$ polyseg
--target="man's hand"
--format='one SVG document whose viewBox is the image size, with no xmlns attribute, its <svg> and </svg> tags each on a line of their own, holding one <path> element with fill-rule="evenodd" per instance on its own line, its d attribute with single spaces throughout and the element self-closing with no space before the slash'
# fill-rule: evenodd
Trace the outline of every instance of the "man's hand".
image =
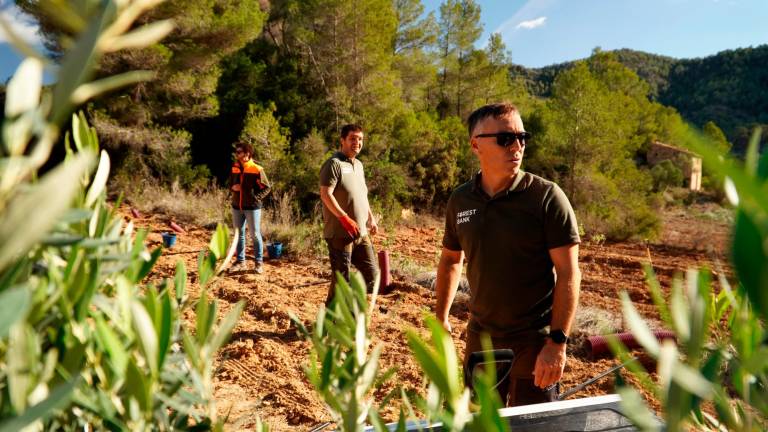
<svg viewBox="0 0 768 432">
<path fill-rule="evenodd" d="M 452 330 L 450 323 L 447 318 L 446 319 L 441 321 L 441 323 L 444 329 L 450 334 Z"/>
<path fill-rule="evenodd" d="M 451 250 L 443 247 L 438 265 L 435 289 L 437 299 L 435 307 L 435 315 L 437 319 L 442 325 L 444 329 L 450 333 L 452 329 L 449 322 L 450 308 L 455 296 L 458 287 L 464 259 L 464 252 Z"/>
<path fill-rule="evenodd" d="M 371 235 L 374 235 L 378 233 L 378 226 L 376 222 L 372 219 L 370 219 L 369 218 L 368 229 Z"/>
<path fill-rule="evenodd" d="M 353 238 L 357 238 L 359 235 L 359 228 L 356 222 L 347 215 L 345 214 L 339 218 L 340 223 L 348 234 Z"/>
<path fill-rule="evenodd" d="M 533 373 L 534 377 L 534 384 L 542 389 L 552 385 L 558 382 L 562 376 L 566 360 L 566 344 L 557 344 L 548 339 L 538 355 Z"/>
<path fill-rule="evenodd" d="M 240 185 L 238 184 L 234 184 L 231 188 L 232 191 L 239 192 L 241 189 Z"/>
</svg>

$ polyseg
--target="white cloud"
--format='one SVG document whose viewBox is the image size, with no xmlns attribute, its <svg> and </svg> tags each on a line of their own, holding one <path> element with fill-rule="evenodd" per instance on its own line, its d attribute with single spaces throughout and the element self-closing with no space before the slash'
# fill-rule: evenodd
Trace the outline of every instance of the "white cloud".
<svg viewBox="0 0 768 432">
<path fill-rule="evenodd" d="M 511 37 L 518 25 L 525 21 L 529 21 L 536 17 L 541 17 L 546 15 L 556 9 L 563 0 L 527 0 L 527 2 L 512 16 L 497 27 L 493 33 L 501 33 L 505 39 Z"/>
<path fill-rule="evenodd" d="M 4 20 L 5 24 L 10 26 L 14 34 L 31 45 L 36 46 L 41 45 L 41 39 L 38 33 L 38 24 L 28 16 L 24 14 L 14 5 L 0 9 L 0 19 Z M 3 27 L 0 27 L 0 43 L 6 43 L 10 42 L 10 38 Z"/>
<path fill-rule="evenodd" d="M 523 21 L 516 25 L 514 29 L 524 29 L 528 30 L 543 26 L 547 19 L 546 15 L 532 20 Z"/>
</svg>

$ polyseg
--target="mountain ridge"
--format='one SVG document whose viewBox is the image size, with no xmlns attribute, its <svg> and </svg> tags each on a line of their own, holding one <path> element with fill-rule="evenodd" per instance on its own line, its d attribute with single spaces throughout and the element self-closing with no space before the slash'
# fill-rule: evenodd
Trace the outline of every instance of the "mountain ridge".
<svg viewBox="0 0 768 432">
<path fill-rule="evenodd" d="M 676 108 L 685 119 L 696 126 L 701 127 L 708 121 L 714 121 L 738 149 L 745 144 L 755 126 L 768 125 L 768 69 L 764 65 L 768 64 L 768 43 L 758 46 L 725 50 L 710 56 L 685 59 L 681 59 L 629 49 L 606 51 L 614 54 L 617 60 L 636 73 L 650 85 L 651 89 L 649 96 L 662 104 Z M 511 77 L 522 77 L 532 94 L 541 97 L 549 97 L 556 74 L 585 59 L 581 59 L 538 68 L 529 68 L 513 64 L 509 69 Z"/>
</svg>

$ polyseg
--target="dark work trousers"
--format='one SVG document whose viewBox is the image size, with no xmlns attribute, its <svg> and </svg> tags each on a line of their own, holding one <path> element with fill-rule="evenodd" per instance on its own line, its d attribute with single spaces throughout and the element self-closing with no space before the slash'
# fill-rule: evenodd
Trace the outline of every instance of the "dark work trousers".
<svg viewBox="0 0 768 432">
<path fill-rule="evenodd" d="M 510 375 L 503 379 L 498 373 L 504 365 L 497 366 L 497 380 L 501 380 L 496 388 L 504 405 L 509 407 L 555 401 L 558 393 L 559 383 L 548 390 L 542 389 L 534 385 L 533 372 L 538 355 L 546 340 L 542 336 L 541 341 L 529 340 L 522 341 L 518 338 L 492 338 L 493 349 L 512 349 L 515 355 Z M 466 347 L 464 359 L 465 370 L 469 356 L 473 352 L 482 351 L 481 340 L 481 334 L 468 329 L 467 332 Z M 467 371 L 469 375 L 473 371 Z"/>
<path fill-rule="evenodd" d="M 347 281 L 349 280 L 350 265 L 354 265 L 357 270 L 361 273 L 366 283 L 368 293 L 372 292 L 374 282 L 378 276 L 379 271 L 376 258 L 370 237 L 366 235 L 353 240 L 350 238 L 336 238 L 326 239 L 328 247 L 332 273 L 331 276 L 331 282 L 325 304 L 329 306 L 334 296 L 336 281 L 336 272 L 340 272 Z"/>
</svg>

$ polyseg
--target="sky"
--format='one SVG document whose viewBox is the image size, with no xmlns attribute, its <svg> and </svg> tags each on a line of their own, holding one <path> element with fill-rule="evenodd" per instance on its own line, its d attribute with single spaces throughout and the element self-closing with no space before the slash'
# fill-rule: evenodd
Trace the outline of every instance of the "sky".
<svg viewBox="0 0 768 432">
<path fill-rule="evenodd" d="M 479 0 L 484 31 L 478 46 L 484 46 L 491 33 L 500 33 L 515 63 L 528 67 L 540 67 L 588 57 L 596 46 L 606 50 L 626 48 L 678 58 L 704 57 L 724 50 L 768 44 L 768 0 Z M 438 17 L 441 0 L 421 0 L 427 11 L 434 11 Z"/>
<path fill-rule="evenodd" d="M 0 18 L 12 27 L 16 35 L 31 45 L 41 47 L 40 41 L 37 32 L 37 25 L 20 15 L 13 5 L 13 0 L 0 0 Z M 0 27 L 0 82 L 5 82 L 13 73 L 21 61 L 23 57 L 10 45 L 8 36 L 4 30 Z"/>
<path fill-rule="evenodd" d="M 528 67 L 539 67 L 588 57 L 596 46 L 604 50 L 627 48 L 678 58 L 704 57 L 724 50 L 759 45 L 768 43 L 768 0 L 479 0 L 484 33 L 477 45 L 483 47 L 491 33 L 500 33 L 515 63 Z M 34 46 L 40 47 L 36 24 L 26 20 L 15 11 L 12 0 L 0 0 L 0 17 L 10 24 L 19 36 Z M 22 59 L 9 44 L 7 35 L 0 28 L 0 82 L 5 82 Z M 442 0 L 422 0 L 427 11 L 434 11 L 439 17 L 439 6 Z"/>
</svg>

